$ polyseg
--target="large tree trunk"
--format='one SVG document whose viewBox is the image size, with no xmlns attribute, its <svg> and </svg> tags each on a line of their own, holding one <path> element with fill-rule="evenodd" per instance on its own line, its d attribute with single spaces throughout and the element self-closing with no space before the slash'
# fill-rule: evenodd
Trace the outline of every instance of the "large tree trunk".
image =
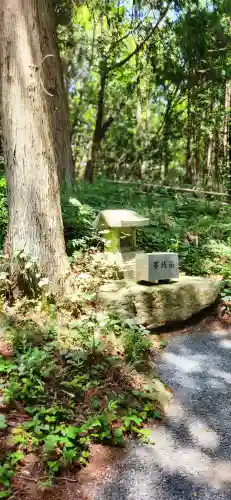
<svg viewBox="0 0 231 500">
<path fill-rule="evenodd" d="M 7 242 L 12 263 L 15 253 L 24 250 L 25 254 L 34 257 L 41 271 L 54 284 L 63 278 L 68 268 L 68 262 L 65 250 L 60 202 L 58 174 L 59 164 L 58 149 L 54 134 L 58 134 L 58 144 L 64 141 L 63 148 L 69 147 L 64 140 L 65 135 L 63 129 L 66 122 L 64 107 L 61 97 L 63 93 L 59 71 L 60 65 L 55 46 L 55 35 L 52 16 L 51 0 L 0 0 L 0 25 L 1 41 L 0 45 L 1 97 L 3 143 L 8 191 L 9 220 Z M 43 58 L 55 53 L 55 57 Z M 55 115 L 58 121 L 55 125 Z"/>
<path fill-rule="evenodd" d="M 38 47 L 37 60 L 39 64 L 39 71 L 41 84 L 47 96 L 47 104 L 50 109 L 50 115 L 52 122 L 51 126 L 54 138 L 54 143 L 57 157 L 59 182 L 68 188 L 72 187 L 75 176 L 74 165 L 71 146 L 71 132 L 68 117 L 68 100 L 62 72 L 62 67 L 57 44 L 55 19 L 52 4 L 52 0 L 47 1 L 43 0 L 31 1 L 21 0 L 21 3 L 26 6 L 32 3 L 37 10 L 37 23 L 40 48 Z M 33 44 L 36 50 L 34 42 Z"/>
</svg>

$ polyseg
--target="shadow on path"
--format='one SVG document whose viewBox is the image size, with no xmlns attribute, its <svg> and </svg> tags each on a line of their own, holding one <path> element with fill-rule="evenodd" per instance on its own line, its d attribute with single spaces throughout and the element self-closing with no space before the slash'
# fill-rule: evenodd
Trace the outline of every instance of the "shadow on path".
<svg viewBox="0 0 231 500">
<path fill-rule="evenodd" d="M 210 500 L 231 500 L 231 332 L 221 330 L 217 332 L 207 332 L 190 335 L 183 335 L 173 338 L 157 363 L 157 374 L 172 388 L 174 397 L 166 410 L 166 420 L 163 426 L 157 426 L 152 430 L 151 437 L 155 444 L 149 445 L 134 443 L 129 446 L 127 454 L 104 484 L 96 491 L 95 500 L 189 500 L 197 499 Z"/>
</svg>

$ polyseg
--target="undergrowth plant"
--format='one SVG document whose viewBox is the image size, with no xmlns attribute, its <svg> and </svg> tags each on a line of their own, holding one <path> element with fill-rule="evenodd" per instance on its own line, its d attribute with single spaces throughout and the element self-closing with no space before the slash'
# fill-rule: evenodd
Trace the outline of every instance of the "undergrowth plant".
<svg viewBox="0 0 231 500">
<path fill-rule="evenodd" d="M 219 201 L 200 198 L 194 198 L 184 194 L 170 193 L 163 189 L 154 189 L 149 192 L 142 191 L 142 186 L 132 186 L 98 180 L 93 186 L 86 183 L 79 184 L 75 195 L 82 204 L 89 207 L 88 219 L 92 225 L 99 210 L 110 208 L 124 208 L 134 210 L 141 214 L 150 218 L 150 227 L 137 231 L 137 244 L 139 249 L 149 252 L 158 251 L 174 251 L 179 253 L 181 271 L 185 272 L 190 275 L 200 275 L 221 274 L 229 279 L 231 272 L 231 254 L 230 250 L 231 244 L 231 206 L 224 204 Z"/>
<path fill-rule="evenodd" d="M 231 269 L 231 222 L 231 206 L 224 204 L 219 201 L 193 197 L 183 194 L 169 192 L 161 188 L 146 192 L 138 185 L 124 185 L 97 180 L 95 184 L 81 183 L 74 187 L 72 194 L 63 192 L 61 198 L 65 240 L 68 253 L 71 259 L 75 251 L 87 251 L 91 248 L 103 249 L 103 237 L 96 231 L 95 222 L 99 210 L 110 208 L 125 208 L 134 210 L 141 214 L 150 218 L 150 227 L 137 232 L 137 247 L 146 252 L 161 251 L 174 251 L 179 253 L 181 271 L 185 272 L 190 275 L 201 275 L 220 274 L 230 279 Z M 3 245 L 3 239 L 6 232 L 7 220 L 6 185 L 4 176 L 0 180 L 0 250 Z"/>
<path fill-rule="evenodd" d="M 101 328 L 102 339 L 96 334 L 97 322 L 96 318 L 87 321 L 72 322 L 71 327 L 76 333 L 72 346 L 67 349 L 60 345 L 54 319 L 54 310 L 50 315 L 50 323 L 39 335 L 36 327 L 34 331 L 30 323 L 30 335 L 26 324 L 16 331 L 13 326 L 9 327 L 13 351 L 13 355 L 7 358 L 0 356 L 0 386 L 4 415 L 0 420 L 0 432 L 4 435 L 7 445 L 0 450 L 1 465 L 0 470 L 0 498 L 7 497 L 11 491 L 11 482 L 14 475 L 21 468 L 28 453 L 32 452 L 37 455 L 43 467 L 46 485 L 63 469 L 86 465 L 89 455 L 89 444 L 93 442 L 122 445 L 125 437 L 130 434 L 138 435 L 143 439 L 147 439 L 148 431 L 144 429 L 144 423 L 151 418 L 160 418 L 158 406 L 153 398 L 151 388 L 136 389 L 131 375 L 129 379 L 124 358 L 110 352 L 103 340 L 112 331 L 119 336 L 124 347 L 124 357 L 131 363 L 148 354 L 149 347 L 144 333 L 136 328 L 124 325 L 113 317 L 108 319 Z M 21 410 L 20 422 L 12 427 L 9 423 L 11 409 L 18 408 L 19 403 Z"/>
</svg>

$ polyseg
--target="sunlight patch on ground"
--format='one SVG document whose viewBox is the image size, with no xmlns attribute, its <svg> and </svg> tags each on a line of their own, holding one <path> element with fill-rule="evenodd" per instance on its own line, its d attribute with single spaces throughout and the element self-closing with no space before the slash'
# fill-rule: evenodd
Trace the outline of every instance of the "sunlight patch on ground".
<svg viewBox="0 0 231 500">
<path fill-rule="evenodd" d="M 198 448 L 190 446 L 181 446 L 177 440 L 173 438 L 171 430 L 164 428 L 162 433 L 155 429 L 151 436 L 156 443 L 154 454 L 154 461 L 157 466 L 168 474 L 180 473 L 183 477 L 185 475 L 196 483 L 202 482 L 215 489 L 223 489 L 227 483 L 231 483 L 231 462 L 222 461 L 211 458 L 208 454 Z M 206 425 L 204 434 L 210 434 L 209 438 L 205 437 L 203 441 L 207 441 L 207 447 L 215 447 L 219 444 L 219 439 L 215 432 L 206 431 Z M 197 423 L 197 431 L 194 421 L 191 431 L 194 425 L 194 438 L 199 427 L 201 434 L 204 423 L 200 422 Z M 204 446 L 203 442 L 199 443 Z M 158 431 L 158 437 L 156 433 Z M 199 441 L 198 435 L 197 440 Z"/>
<path fill-rule="evenodd" d="M 203 361 L 207 360 L 206 359 L 206 356 L 199 356 L 191 357 L 191 360 L 188 356 L 187 358 L 183 356 L 176 355 L 173 353 L 167 352 L 169 353 L 165 353 L 165 361 L 170 364 L 175 365 L 176 368 L 182 370 L 184 373 L 201 372 L 203 371 Z"/>
<path fill-rule="evenodd" d="M 224 348 L 227 349 L 231 349 L 231 340 L 229 339 L 224 339 L 220 341 L 219 345 Z"/>
<path fill-rule="evenodd" d="M 220 439 L 217 433 L 209 427 L 205 421 L 198 420 L 196 417 L 191 417 L 188 421 L 188 430 L 194 443 L 200 447 L 205 448 L 212 450 L 214 450 L 218 447 Z"/>
<path fill-rule="evenodd" d="M 221 370 L 215 369 L 210 369 L 209 371 L 209 375 L 216 378 L 224 380 L 227 384 L 231 384 L 231 373 L 226 372 Z"/>
</svg>

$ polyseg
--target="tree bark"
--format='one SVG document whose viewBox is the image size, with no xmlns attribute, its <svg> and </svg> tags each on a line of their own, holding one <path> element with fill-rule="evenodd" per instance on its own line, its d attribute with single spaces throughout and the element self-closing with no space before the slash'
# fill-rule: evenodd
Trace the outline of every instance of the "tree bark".
<svg viewBox="0 0 231 500">
<path fill-rule="evenodd" d="M 163 142 L 163 146 L 164 164 L 164 180 L 168 182 L 169 168 L 169 150 L 170 120 L 171 112 L 172 100 L 170 97 L 167 102 L 167 105 L 164 120 Z"/>
<path fill-rule="evenodd" d="M 190 87 L 188 86 L 187 107 L 187 133 L 186 154 L 186 177 L 185 179 L 186 183 L 192 184 L 192 163 L 191 142 L 192 126 L 191 119 L 191 94 Z"/>
<path fill-rule="evenodd" d="M 30 0 L 30 3 L 35 4 L 37 8 L 37 24 L 39 33 L 39 37 L 41 56 L 39 69 L 41 85 L 47 97 L 47 103 L 50 109 L 50 115 L 52 122 L 51 127 L 54 138 L 54 142 L 58 164 L 58 172 L 59 182 L 67 188 L 71 188 L 75 179 L 74 165 L 71 146 L 71 131 L 68 116 L 68 98 L 64 83 L 62 67 L 61 61 L 58 49 L 56 31 L 55 18 L 52 6 L 52 0 L 39 0 L 35 1 Z M 26 4 L 26 0 L 21 0 L 22 4 Z"/>
<path fill-rule="evenodd" d="M 43 58 L 55 51 L 55 33 L 53 27 L 51 0 L 0 0 L 0 37 L 1 103 L 3 138 L 3 144 L 8 192 L 9 219 L 7 240 L 8 250 L 11 260 L 11 271 L 14 272 L 14 255 L 22 250 L 27 255 L 33 257 L 43 275 L 47 277 L 54 286 L 64 277 L 69 268 L 65 249 L 60 202 L 58 172 L 60 165 L 58 151 L 62 142 L 64 148 L 69 147 L 64 140 L 64 126 L 66 122 L 63 100 L 61 81 L 59 60 L 56 52 L 54 57 Z M 58 143 L 54 140 L 57 133 Z"/>
<path fill-rule="evenodd" d="M 100 149 L 100 145 L 103 135 L 102 129 L 103 125 L 104 107 L 104 101 L 106 81 L 106 70 L 102 70 L 100 77 L 100 87 L 98 97 L 98 101 L 96 119 L 95 126 L 92 143 L 90 160 L 89 158 L 88 162 L 87 162 L 84 174 L 84 179 L 91 183 L 93 182 L 95 166 L 97 158 L 98 153 Z"/>
<path fill-rule="evenodd" d="M 228 170 L 228 187 L 229 199 L 229 203 L 231 203 L 231 119 L 230 115 L 231 97 L 231 85 L 229 81 L 225 85 L 225 94 L 224 105 L 225 109 L 224 128 L 223 137 L 224 159 L 224 173 L 226 178 L 226 173 Z"/>
<path fill-rule="evenodd" d="M 231 114 L 229 110 L 228 130 L 228 140 L 229 156 L 229 160 L 228 177 L 228 201 L 230 205 L 231 203 Z"/>
<path fill-rule="evenodd" d="M 212 162 L 213 142 L 213 136 L 209 133 L 205 138 L 204 153 L 203 172 L 203 186 L 206 187 L 211 176 Z"/>
</svg>

